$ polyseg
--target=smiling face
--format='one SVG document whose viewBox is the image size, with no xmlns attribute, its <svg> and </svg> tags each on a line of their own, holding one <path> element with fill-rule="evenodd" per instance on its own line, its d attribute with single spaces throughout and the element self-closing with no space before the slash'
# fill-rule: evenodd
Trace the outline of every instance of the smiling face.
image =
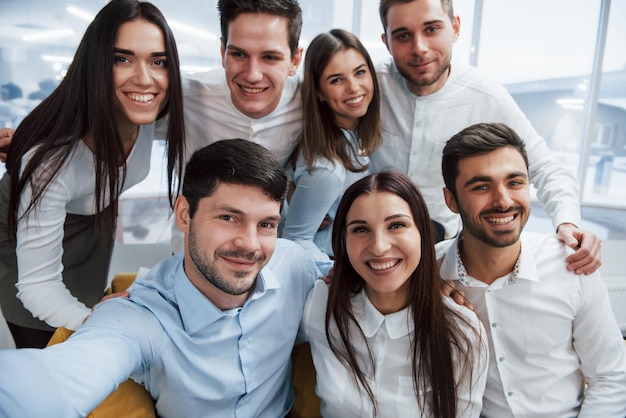
<svg viewBox="0 0 626 418">
<path fill-rule="evenodd" d="M 521 232 L 529 217 L 530 209 L 528 170 L 520 153 L 513 147 L 507 146 L 485 154 L 461 159 L 458 164 L 458 175 L 455 182 L 457 195 L 456 200 L 448 189 L 443 189 L 447 205 L 453 211 L 460 214 L 463 222 L 463 235 L 465 243 L 497 248 L 509 247 L 518 243 Z"/>
<path fill-rule="evenodd" d="M 148 124 L 155 121 L 159 113 L 167 103 L 169 82 L 165 45 L 163 35 L 159 27 L 142 19 L 137 19 L 120 24 L 115 43 L 115 56 L 113 70 L 113 80 L 115 92 L 115 113 L 119 129 L 123 136 L 129 132 L 135 132 L 138 125 Z"/>
<path fill-rule="evenodd" d="M 408 305 L 408 295 L 409 279 L 419 264 L 421 257 L 421 235 L 414 221 L 408 203 L 395 194 L 384 191 L 371 193 L 365 193 L 354 200 L 346 216 L 346 249 L 351 265 L 364 281 L 364 289 L 371 302 L 383 314 L 399 311 Z"/>
<path fill-rule="evenodd" d="M 231 309 L 242 306 L 256 282 L 257 275 L 269 260 L 275 248 L 277 236 L 277 227 L 280 216 L 280 204 L 257 187 L 234 184 L 221 183 L 211 196 L 200 199 L 197 210 L 190 220 L 189 215 L 189 206 L 184 196 L 179 198 L 176 203 L 177 226 L 186 234 L 184 267 L 187 275 L 193 284 L 220 309 Z"/>
<path fill-rule="evenodd" d="M 460 20 L 456 16 L 452 21 L 439 0 L 416 0 L 409 3 L 395 4 L 388 9 L 387 16 L 387 30 L 382 36 L 383 41 L 392 56 L 400 74 L 406 79 L 407 85 L 412 92 L 421 96 L 431 94 L 441 89 L 447 80 L 450 64 L 453 44 L 457 39 L 460 27 Z"/>
<path fill-rule="evenodd" d="M 344 129 L 355 130 L 361 117 L 365 115 L 372 99 L 374 88 L 372 75 L 365 59 L 357 50 L 350 48 L 337 51 L 332 57 L 318 80 L 319 86 L 318 98 L 326 102 L 333 112 L 336 123 Z"/>
<path fill-rule="evenodd" d="M 288 20 L 283 17 L 260 13 L 243 13 L 233 20 L 228 27 L 227 44 L 221 48 L 222 61 L 231 95 L 232 102 L 237 109 L 248 117 L 256 119 L 266 116 L 276 109 L 289 76 L 294 75 L 301 60 L 302 50 L 298 49 L 293 57 L 288 42 Z"/>
</svg>

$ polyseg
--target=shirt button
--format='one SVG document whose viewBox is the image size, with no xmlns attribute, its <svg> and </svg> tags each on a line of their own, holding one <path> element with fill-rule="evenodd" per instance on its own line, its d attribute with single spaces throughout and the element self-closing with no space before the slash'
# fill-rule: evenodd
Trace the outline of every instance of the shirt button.
<svg viewBox="0 0 626 418">
<path fill-rule="evenodd" d="M 496 328 L 498 324 L 495 322 L 494 322 L 491 324 L 492 328 Z"/>
<path fill-rule="evenodd" d="M 510 391 L 506 394 L 509 396 L 513 396 L 513 392 Z"/>
<path fill-rule="evenodd" d="M 505 361 L 504 360 L 504 357 L 500 357 L 498 360 L 501 362 Z"/>
</svg>

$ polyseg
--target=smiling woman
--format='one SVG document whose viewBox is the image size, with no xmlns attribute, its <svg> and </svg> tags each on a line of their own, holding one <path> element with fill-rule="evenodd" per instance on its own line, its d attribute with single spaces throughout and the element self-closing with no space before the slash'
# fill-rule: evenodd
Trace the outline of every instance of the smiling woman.
<svg viewBox="0 0 626 418">
<path fill-rule="evenodd" d="M 301 333 L 310 344 L 317 377 L 317 392 L 321 399 L 322 416 L 370 416 L 405 417 L 410 410 L 414 416 L 455 417 L 479 417 L 486 382 L 487 348 L 483 340 L 484 330 L 474 313 L 442 296 L 438 265 L 435 259 L 434 236 L 425 202 L 416 187 L 408 177 L 399 173 L 383 172 L 367 176 L 351 185 L 341 199 L 334 225 L 332 239 L 336 261 L 331 286 L 319 281 L 308 295 L 301 325 Z"/>
<path fill-rule="evenodd" d="M 148 171 L 156 120 L 168 115 L 168 180 L 171 198 L 176 192 L 173 180 L 183 156 L 182 94 L 177 51 L 173 36 L 162 14 L 150 3 L 133 0 L 113 0 L 101 10 L 87 29 L 65 77 L 57 88 L 23 120 L 15 132 L 8 152 L 7 171 L 0 184 L 0 302 L 17 347 L 41 347 L 46 345 L 54 328 L 62 326 L 76 330 L 90 312 L 90 307 L 101 299 L 105 288 L 113 241 L 117 204 L 120 193 L 143 179 Z"/>
</svg>

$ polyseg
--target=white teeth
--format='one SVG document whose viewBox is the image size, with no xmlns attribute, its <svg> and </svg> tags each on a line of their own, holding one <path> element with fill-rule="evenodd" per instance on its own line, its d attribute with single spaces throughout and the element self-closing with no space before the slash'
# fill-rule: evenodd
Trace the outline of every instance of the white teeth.
<svg viewBox="0 0 626 418">
<path fill-rule="evenodd" d="M 390 261 L 383 263 L 379 263 L 377 264 L 370 262 L 368 264 L 373 270 L 377 270 L 378 271 L 388 269 L 396 265 L 396 264 L 400 261 L 396 260 L 394 261 Z"/>
<path fill-rule="evenodd" d="M 363 101 L 364 100 L 364 96 L 360 96 L 360 97 L 352 99 L 346 100 L 345 103 L 350 105 L 355 104 L 357 104 Z"/>
<path fill-rule="evenodd" d="M 143 103 L 146 103 L 154 99 L 155 95 L 156 94 L 137 94 L 131 93 L 127 95 L 131 100 Z"/>
<path fill-rule="evenodd" d="M 508 216 L 510 217 L 502 218 L 486 218 L 487 221 L 492 223 L 499 224 L 504 224 L 513 221 L 514 217 L 515 216 Z"/>
<path fill-rule="evenodd" d="M 242 86 L 241 87 L 241 88 L 245 93 L 256 94 L 263 92 L 266 89 L 262 88 L 250 88 Z"/>
</svg>

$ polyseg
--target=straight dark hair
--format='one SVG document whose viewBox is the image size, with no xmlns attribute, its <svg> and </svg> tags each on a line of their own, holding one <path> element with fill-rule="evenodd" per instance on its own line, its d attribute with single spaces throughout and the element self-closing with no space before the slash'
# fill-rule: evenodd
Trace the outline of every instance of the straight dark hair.
<svg viewBox="0 0 626 418">
<path fill-rule="evenodd" d="M 211 196 L 215 191 L 220 183 L 245 185 L 258 187 L 267 195 L 276 201 L 282 202 L 286 193 L 288 181 L 287 175 L 272 153 L 262 146 L 253 142 L 242 139 L 228 139 L 215 142 L 195 152 L 187 163 L 182 191 L 189 204 L 190 217 L 193 217 L 202 198 Z"/>
<path fill-rule="evenodd" d="M 219 0 L 217 3 L 217 8 L 220 18 L 221 40 L 223 46 L 226 47 L 228 39 L 228 31 L 230 23 L 236 19 L 239 15 L 246 13 L 263 13 L 286 18 L 288 23 L 288 43 L 293 58 L 298 50 L 299 40 L 302 27 L 302 11 L 297 0 Z"/>
<path fill-rule="evenodd" d="M 37 207 L 46 188 L 57 175 L 65 163 L 71 159 L 74 147 L 86 135 L 91 135 L 94 139 L 95 192 L 96 224 L 102 233 L 106 225 L 115 225 L 116 208 L 126 173 L 124 148 L 116 122 L 112 115 L 114 104 L 113 68 L 115 43 L 119 27 L 125 22 L 142 19 L 159 27 L 163 35 L 166 48 L 169 84 L 168 100 L 158 119 L 169 116 L 167 133 L 168 177 L 169 198 L 172 206 L 179 189 L 175 184 L 176 175 L 182 177 L 182 162 L 184 158 L 184 129 L 182 99 L 182 84 L 179 69 L 179 58 L 173 34 L 161 12 L 151 3 L 134 0 L 111 0 L 96 16 L 85 32 L 66 75 L 57 88 L 25 118 L 15 131 L 8 153 L 7 170 L 11 178 L 11 190 L 8 208 L 8 230 L 11 237 L 15 236 L 17 221 L 17 210 L 22 194 L 28 184 L 33 190 L 31 199 L 22 217 L 26 216 Z M 30 159 L 20 174 L 22 157 L 36 146 Z M 105 210 L 108 196 L 110 210 Z M 40 169 L 45 165 L 47 170 Z"/>
<path fill-rule="evenodd" d="M 347 189 L 339 205 L 333 227 L 332 244 L 335 257 L 333 280 L 330 286 L 325 322 L 326 335 L 331 349 L 340 361 L 350 370 L 357 385 L 363 387 L 373 404 L 376 415 L 376 397 L 365 376 L 366 365 L 359 362 L 354 347 L 363 343 L 368 347 L 370 365 L 375 368 L 374 360 L 367 340 L 352 310 L 352 297 L 363 289 L 365 283 L 349 261 L 346 245 L 346 217 L 353 203 L 362 194 L 378 192 L 390 192 L 408 202 L 414 222 L 421 235 L 421 259 L 416 269 L 410 276 L 407 303 L 411 310 L 410 317 L 416 326 L 411 341 L 411 359 L 415 394 L 420 409 L 430 404 L 432 416 L 450 418 L 457 416 L 456 390 L 460 382 L 455 381 L 455 370 L 459 370 L 461 378 L 472 380 L 471 372 L 476 351 L 481 347 L 474 347 L 472 341 L 461 330 L 460 324 L 470 326 L 466 319 L 445 305 L 441 290 L 442 286 L 434 246 L 435 242 L 427 207 L 418 189 L 408 177 L 401 173 L 381 172 L 367 176 L 356 182 Z M 331 319 L 335 320 L 339 336 L 335 339 L 330 332 Z M 350 333 L 351 325 L 358 330 L 357 336 Z"/>
<path fill-rule="evenodd" d="M 320 89 L 320 79 L 329 62 L 338 51 L 354 49 L 364 58 L 373 81 L 373 96 L 366 113 L 360 120 L 357 128 L 362 150 L 368 156 L 381 145 L 382 139 L 382 134 L 380 110 L 380 94 L 374 66 L 366 49 L 357 37 L 351 33 L 340 29 L 334 29 L 328 32 L 317 35 L 308 46 L 304 66 L 304 80 L 302 88 L 303 131 L 302 136 L 292 158 L 294 165 L 298 155 L 302 152 L 309 171 L 311 171 L 315 160 L 321 157 L 332 161 L 339 160 L 345 168 L 353 172 L 361 172 L 366 170 L 368 166 L 355 166 L 352 162 L 361 150 L 354 149 L 337 124 L 333 112 L 328 103 L 319 101 L 318 96 Z"/>
<path fill-rule="evenodd" d="M 525 145 L 523 141 L 512 128 L 505 124 L 501 123 L 479 123 L 470 126 L 460 131 L 448 140 L 443 150 L 442 163 L 442 173 L 446 188 L 450 190 L 452 196 L 457 197 L 456 180 L 459 171 L 458 169 L 459 161 L 465 158 L 486 154 L 501 148 L 507 147 L 511 147 L 517 150 L 523 158 L 527 169 L 529 165 Z"/>
</svg>

